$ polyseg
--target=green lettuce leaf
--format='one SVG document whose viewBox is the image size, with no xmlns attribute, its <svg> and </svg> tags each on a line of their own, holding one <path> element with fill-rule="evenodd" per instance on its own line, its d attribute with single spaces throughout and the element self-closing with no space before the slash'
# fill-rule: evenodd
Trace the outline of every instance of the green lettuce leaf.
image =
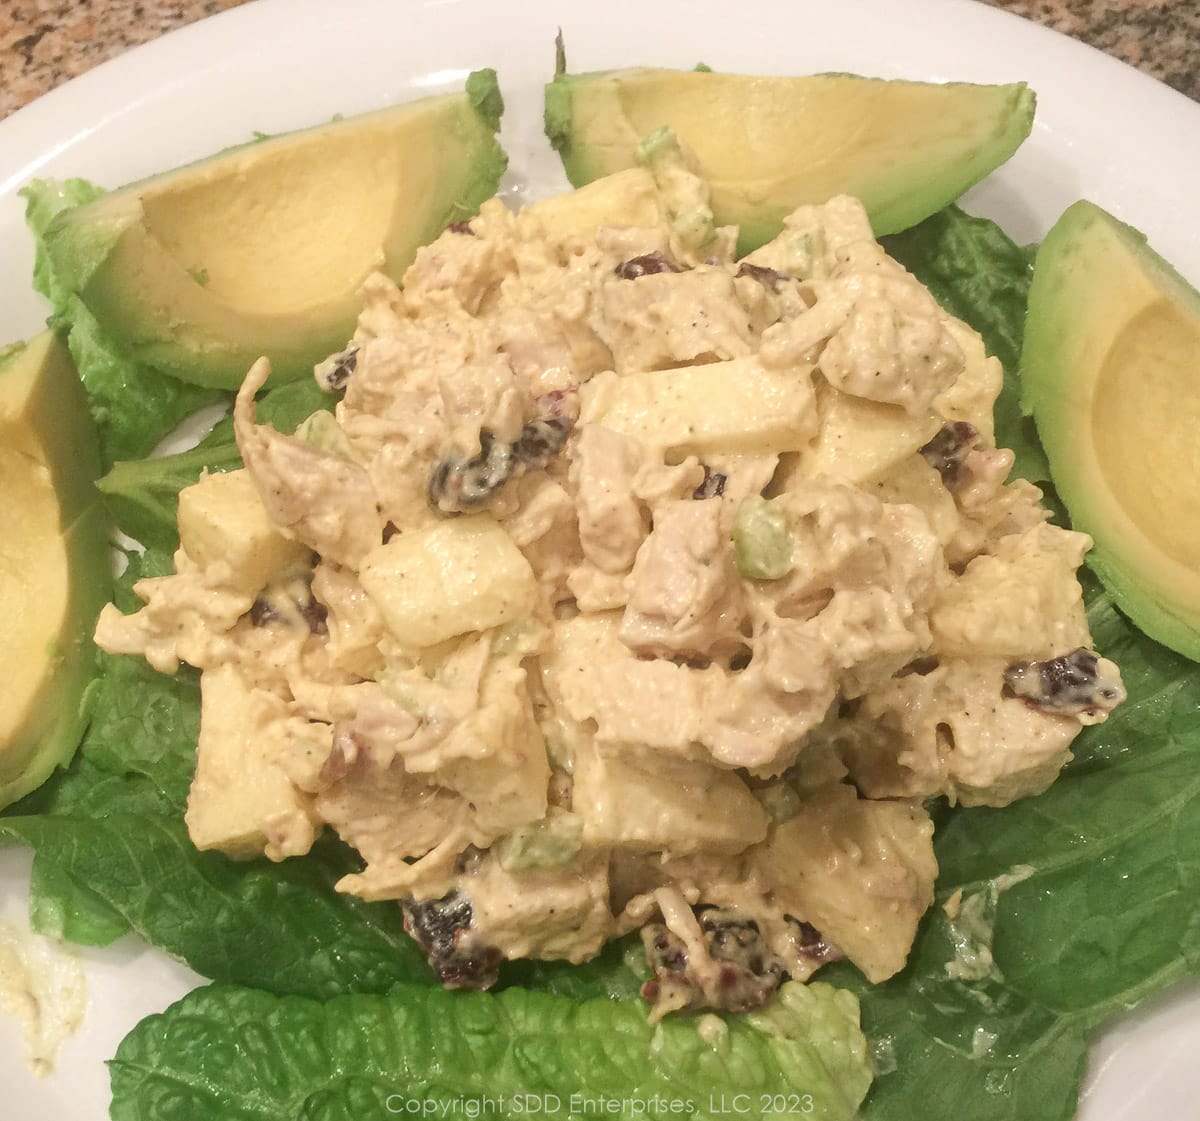
<svg viewBox="0 0 1200 1121">
<path fill-rule="evenodd" d="M 116 461 L 145 456 L 187 416 L 225 396 L 221 392 L 189 385 L 135 363 L 114 339 L 106 334 L 80 301 L 59 282 L 41 240 L 52 219 L 65 210 L 82 205 L 104 194 L 104 190 L 80 178 L 63 181 L 35 180 L 20 192 L 26 201 L 26 221 L 36 240 L 34 287 L 52 303 L 51 325 L 66 334 L 68 346 L 88 393 L 100 440 L 102 459 L 106 466 Z"/>
<path fill-rule="evenodd" d="M 118 461 L 146 456 L 184 419 L 204 407 L 221 401 L 226 395 L 219 391 L 190 385 L 136 363 L 100 326 L 78 298 L 70 297 L 62 311 L 60 320 L 68 327 L 67 344 L 88 393 L 101 444 L 102 461 L 106 466 Z M 130 401 L 139 403 L 137 410 L 129 407 Z"/>
<path fill-rule="evenodd" d="M 400 981 L 432 980 L 424 959 L 404 931 L 398 906 L 364 903 L 334 891 L 334 882 L 353 868 L 353 858 L 341 844 L 324 839 L 307 858 L 275 866 L 264 860 L 236 863 L 218 853 L 199 853 L 188 838 L 180 807 L 141 775 L 108 775 L 85 761 L 58 788 L 59 800 L 44 814 L 0 818 L 0 838 L 23 841 L 54 866 L 54 881 L 35 884 L 35 915 L 44 914 L 52 899 L 64 914 L 84 913 L 88 935 L 97 920 L 97 901 L 117 929 L 121 923 L 208 978 L 324 998 L 340 993 L 385 991 Z M 71 934 L 76 927 L 64 922 L 63 933 Z"/>
<path fill-rule="evenodd" d="M 203 471 L 229 471 L 243 465 L 234 439 L 231 420 L 227 417 L 218 422 L 194 449 L 168 456 L 117 462 L 97 483 L 114 525 L 143 545 L 169 553 L 179 545 L 176 518 L 179 491 L 195 482 Z M 258 422 L 271 424 L 282 432 L 291 434 L 306 417 L 319 410 L 331 411 L 337 399 L 321 391 L 314 381 L 306 379 L 284 384 L 267 392 L 258 404 Z"/>
<path fill-rule="evenodd" d="M 204 471 L 230 471 L 241 466 L 241 457 L 232 438 L 228 443 L 200 446 L 185 452 L 159 458 L 116 462 L 96 483 L 113 523 L 135 540 L 148 547 L 169 552 L 179 544 L 176 518 L 179 490 L 196 482 Z"/>
<path fill-rule="evenodd" d="M 129 931 L 130 927 L 123 915 L 87 886 L 72 879 L 63 864 L 48 854 L 35 854 L 31 875 L 30 898 L 30 924 L 34 930 L 47 936 L 81 945 L 106 946 Z"/>
<path fill-rule="evenodd" d="M 293 1121 L 297 1118 L 345 1121 L 393 1115 L 524 1117 L 536 1112 L 562 1118 L 687 1116 L 702 1121 L 730 1114 L 852 1121 L 871 1077 L 854 997 L 822 984 L 788 985 L 768 1011 L 726 1022 L 710 1016 L 702 1033 L 693 1019 L 648 1026 L 643 1006 L 601 1000 L 583 1001 L 513 988 L 497 995 L 402 987 L 385 996 L 343 996 L 324 1004 L 217 986 L 195 992 L 161 1015 L 146 1019 L 125 1039 L 112 1063 L 113 1121 Z"/>
<path fill-rule="evenodd" d="M 33 280 L 33 288 L 49 300 L 57 313 L 65 304 L 69 294 L 54 272 L 52 263 L 44 248 L 42 240 L 44 233 L 58 214 L 93 201 L 106 193 L 104 189 L 80 178 L 71 178 L 66 180 L 35 180 L 17 193 L 26 200 L 26 223 L 35 238 L 35 262 Z"/>
</svg>

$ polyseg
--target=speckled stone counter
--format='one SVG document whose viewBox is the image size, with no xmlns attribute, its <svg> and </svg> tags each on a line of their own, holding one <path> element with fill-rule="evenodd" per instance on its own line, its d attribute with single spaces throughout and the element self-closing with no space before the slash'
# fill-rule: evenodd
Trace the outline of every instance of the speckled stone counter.
<svg viewBox="0 0 1200 1121">
<path fill-rule="evenodd" d="M 985 0 L 990 4 L 1068 34 L 1135 66 L 1196 100 L 1200 100 L 1200 0 Z"/>
<path fill-rule="evenodd" d="M 247 0 L 0 0 L 0 117 L 5 116 L 49 90 L 132 47 L 151 40 L 167 32 L 242 3 Z"/>
<path fill-rule="evenodd" d="M 0 0 L 0 118 L 50 89 L 133 46 L 204 17 L 253 0 Z M 1200 0 L 982 0 L 1076 37 L 1132 64 L 1200 101 Z"/>
</svg>

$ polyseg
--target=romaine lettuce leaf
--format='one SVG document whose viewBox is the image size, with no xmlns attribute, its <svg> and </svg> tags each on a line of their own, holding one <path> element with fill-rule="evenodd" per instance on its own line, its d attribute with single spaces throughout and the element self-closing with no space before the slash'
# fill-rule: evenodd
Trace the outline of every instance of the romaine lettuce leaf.
<svg viewBox="0 0 1200 1121">
<path fill-rule="evenodd" d="M 176 517 L 178 491 L 195 482 L 203 471 L 224 471 L 241 467 L 241 459 L 233 435 L 231 420 L 226 416 L 191 450 L 163 457 L 116 462 L 97 483 L 113 523 L 132 538 L 149 547 L 170 553 L 178 544 Z M 337 398 L 322 392 L 313 381 L 307 379 L 282 385 L 267 392 L 258 405 L 258 422 L 271 424 L 281 432 L 290 433 L 307 417 L 318 410 L 332 410 Z"/>
<path fill-rule="evenodd" d="M 71 178 L 66 180 L 35 180 L 18 192 L 26 201 L 26 223 L 35 239 L 34 289 L 48 299 L 57 313 L 65 304 L 69 294 L 54 273 L 52 262 L 43 245 L 43 235 L 57 215 L 67 210 L 90 203 L 106 193 L 104 189 L 81 178 Z"/>
<path fill-rule="evenodd" d="M 345 996 L 323 1004 L 223 986 L 196 991 L 161 1015 L 146 1019 L 125 1039 L 111 1065 L 114 1121 L 289 1121 L 299 1118 L 348 1121 L 393 1115 L 580 1118 L 688 1117 L 701 1121 L 727 1115 L 852 1121 L 871 1077 L 866 1044 L 858 1028 L 858 1008 L 851 994 L 819 984 L 788 984 L 768 1010 L 737 1019 L 673 1020 L 652 1028 L 638 1003 L 572 999 L 513 988 L 497 995 L 402 987 L 383 997 Z"/>
<path fill-rule="evenodd" d="M 135 540 L 148 547 L 169 552 L 178 545 L 178 531 L 176 523 L 178 491 L 196 482 L 202 472 L 232 470 L 241 466 L 241 458 L 235 443 L 230 438 L 229 443 L 199 446 L 188 451 L 160 458 L 119 461 L 96 482 L 113 523 Z"/>
<path fill-rule="evenodd" d="M 136 363 L 101 327 L 77 297 L 71 297 L 61 312 L 61 322 L 67 327 L 67 344 L 88 393 L 101 444 L 102 461 L 106 466 L 116 461 L 148 455 L 181 421 L 203 407 L 221 401 L 226 395 L 220 391 L 190 385 Z"/>
<path fill-rule="evenodd" d="M 123 915 L 87 886 L 72 879 L 65 866 L 49 852 L 45 856 L 35 853 L 31 875 L 30 898 L 30 924 L 34 930 L 52 938 L 88 946 L 106 946 L 128 932 L 130 927 Z"/>
<path fill-rule="evenodd" d="M 105 191 L 81 179 L 34 181 L 21 191 L 26 200 L 26 221 L 37 242 L 33 287 L 50 300 L 53 310 L 49 323 L 67 336 L 68 346 L 88 392 L 105 465 L 146 455 L 187 416 L 225 396 L 219 391 L 193 386 L 135 363 L 114 339 L 107 335 L 79 300 L 71 295 L 55 276 L 49 256 L 42 249 L 42 235 L 59 213 L 97 198 Z"/>
<path fill-rule="evenodd" d="M 326 839 L 307 858 L 276 866 L 262 860 L 237 864 L 220 854 L 197 852 L 187 835 L 180 807 L 140 774 L 109 775 L 85 760 L 71 772 L 82 799 L 66 779 L 57 788 L 63 802 L 38 815 L 0 818 L 0 837 L 24 841 L 71 883 L 39 882 L 35 918 L 54 902 L 72 916 L 82 910 L 88 924 L 97 923 L 96 900 L 104 905 L 118 934 L 116 915 L 145 939 L 210 978 L 323 998 L 352 991 L 383 992 L 399 981 L 433 980 L 423 957 L 403 930 L 398 906 L 366 903 L 334 892 L 333 884 L 354 865 L 345 847 Z"/>
</svg>

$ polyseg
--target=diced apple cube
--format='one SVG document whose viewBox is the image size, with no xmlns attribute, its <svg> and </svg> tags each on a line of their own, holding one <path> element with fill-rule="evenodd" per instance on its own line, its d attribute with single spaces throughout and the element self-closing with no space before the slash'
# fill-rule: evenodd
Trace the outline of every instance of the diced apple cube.
<svg viewBox="0 0 1200 1121">
<path fill-rule="evenodd" d="M 929 619 L 938 654 L 969 658 L 993 656 L 1019 660 L 1049 659 L 1092 643 L 1081 588 L 1076 573 L 1092 543 L 1086 535 L 1049 524 L 1039 524 L 1021 533 L 1005 534 L 989 553 L 974 558 L 959 577 L 949 582 L 933 606 Z"/>
<path fill-rule="evenodd" d="M 229 565 L 233 587 L 248 594 L 255 594 L 269 583 L 274 576 L 289 568 L 308 564 L 312 551 L 304 544 L 288 537 L 271 522 L 248 471 L 241 469 L 229 472 L 207 474 L 179 493 L 178 518 L 181 545 L 188 556 L 204 569 L 223 562 Z"/>
<path fill-rule="evenodd" d="M 309 851 L 318 828 L 310 808 L 311 799 L 292 785 L 279 761 L 285 752 L 329 751 L 332 728 L 288 715 L 283 700 L 270 693 L 250 688 L 233 665 L 225 664 L 203 672 L 201 680 L 201 728 L 197 749 L 197 763 L 185 817 L 191 841 L 201 850 L 216 849 L 234 857 L 247 858 L 262 854 L 277 860 Z"/>
<path fill-rule="evenodd" d="M 447 760 L 430 777 L 439 785 L 452 790 L 473 806 L 476 828 L 498 837 L 519 827 L 540 820 L 546 815 L 548 786 L 551 774 L 544 741 L 527 694 L 525 669 L 510 660 L 491 666 L 481 686 L 479 707 L 447 736 L 437 753 Z"/>
<path fill-rule="evenodd" d="M 768 370 L 753 357 L 681 368 L 624 375 L 602 374 L 589 381 L 582 389 L 582 421 L 597 423 L 679 456 L 712 452 L 774 454 L 805 449 L 815 434 L 818 422 L 810 367 L 803 366 L 790 370 Z"/>
<path fill-rule="evenodd" d="M 932 847 L 933 826 L 927 812 L 917 802 L 860 800 L 852 786 L 836 784 L 809 795 L 797 815 L 776 828 L 769 841 L 753 852 L 753 867 L 764 885 L 773 891 L 778 904 L 789 913 L 815 926 L 827 941 L 839 947 L 872 983 L 884 981 L 904 967 L 921 916 L 932 902 L 937 866 Z"/>
<path fill-rule="evenodd" d="M 657 189 L 652 174 L 643 168 L 632 168 L 602 178 L 577 189 L 536 202 L 523 211 L 522 216 L 526 221 L 537 220 L 544 235 L 553 241 L 562 242 L 577 237 L 594 238 L 597 228 L 608 225 L 642 228 L 651 228 L 659 225 L 661 218 Z"/>
<path fill-rule="evenodd" d="M 489 853 L 473 871 L 456 879 L 456 885 L 471 904 L 474 925 L 487 932 L 488 943 L 498 948 L 510 960 L 526 958 L 564 959 L 577 963 L 594 956 L 613 933 L 613 917 L 610 909 L 607 854 L 597 853 L 586 859 L 577 859 L 567 868 L 512 872 L 504 869 L 494 854 Z"/>
<path fill-rule="evenodd" d="M 718 669 L 693 670 L 663 658 L 640 660 L 619 637 L 621 613 L 610 612 L 602 614 L 584 614 L 555 623 L 553 647 L 541 657 L 544 684 L 554 705 L 576 722 L 594 721 L 597 736 L 608 743 L 634 743 L 674 755 L 687 755 L 705 733 L 705 696 L 717 687 Z"/>
<path fill-rule="evenodd" d="M 481 631 L 526 617 L 534 608 L 538 592 L 536 579 L 527 560 L 505 531 L 488 514 L 482 514 L 446 521 L 397 535 L 368 553 L 359 571 L 360 583 L 379 609 L 389 630 L 406 646 L 425 648 L 470 631 Z"/>
<path fill-rule="evenodd" d="M 659 755 L 639 756 L 634 750 L 613 750 L 592 746 L 576 752 L 574 763 L 573 810 L 584 818 L 584 845 L 683 854 L 703 850 L 737 852 L 764 839 L 767 831 L 767 818 L 761 804 L 737 775 L 704 763 Z"/>
<path fill-rule="evenodd" d="M 915 418 L 899 406 L 871 401 L 823 386 L 820 430 L 811 448 L 799 458 L 795 473 L 801 477 L 827 475 L 840 477 L 854 483 L 861 483 L 878 477 L 917 451 L 937 433 L 944 421 L 934 411 Z"/>
</svg>

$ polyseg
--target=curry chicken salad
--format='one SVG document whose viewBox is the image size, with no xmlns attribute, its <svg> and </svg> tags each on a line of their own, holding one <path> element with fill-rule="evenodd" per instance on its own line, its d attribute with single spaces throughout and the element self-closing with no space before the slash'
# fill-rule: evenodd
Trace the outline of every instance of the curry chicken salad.
<svg viewBox="0 0 1200 1121">
<path fill-rule="evenodd" d="M 994 445 L 992 413 L 1003 375 L 976 332 L 951 316 L 874 239 L 862 205 L 848 196 L 794 211 L 778 238 L 737 261 L 735 228 L 714 228 L 705 185 L 669 132 L 643 143 L 644 165 L 513 213 L 496 199 L 422 249 L 400 287 L 374 276 L 353 340 L 314 372 L 337 403 L 286 435 L 256 422 L 255 395 L 270 373 L 264 360 L 248 371 L 233 414 L 244 469 L 205 476 L 180 494 L 175 573 L 136 584 L 145 607 L 128 617 L 107 606 L 97 625 L 98 644 L 173 673 L 183 661 L 201 670 L 202 724 L 186 822 L 195 845 L 238 857 L 303 855 L 326 825 L 363 857 L 338 888 L 371 901 L 394 900 L 445 985 L 487 988 L 506 958 L 586 960 L 617 936 L 639 929 L 653 977 L 642 988 L 656 1018 L 681 1008 L 749 1009 L 839 957 L 879 982 L 902 968 L 937 875 L 927 799 L 999 806 L 1046 789 L 1068 759 L 1073 737 L 1124 699 L 1118 668 L 1094 653 L 1076 573 L 1091 539 L 1051 524 L 1033 484 L 1007 481 L 1013 454 Z"/>
</svg>

